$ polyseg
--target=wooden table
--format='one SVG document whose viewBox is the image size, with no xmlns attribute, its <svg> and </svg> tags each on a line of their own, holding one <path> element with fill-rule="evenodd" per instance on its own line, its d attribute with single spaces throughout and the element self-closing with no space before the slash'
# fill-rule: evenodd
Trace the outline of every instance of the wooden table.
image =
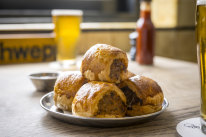
<svg viewBox="0 0 206 137">
<path fill-rule="evenodd" d="M 134 62 L 129 62 L 129 70 L 137 74 L 141 74 L 152 78 L 160 84 L 164 92 L 165 96 L 168 100 L 170 104 L 168 109 L 154 120 L 146 123 L 132 126 L 115 128 L 104 128 L 84 127 L 68 124 L 51 117 L 47 112 L 40 107 L 39 102 L 40 98 L 46 93 L 36 91 L 29 79 L 27 75 L 33 72 L 55 71 L 48 67 L 48 63 L 25 64 L 13 65 L 8 65 L 0 66 L 0 88 L 1 92 L 0 99 L 0 136 L 4 137 L 11 136 L 44 136 L 79 136 L 85 137 L 88 136 L 120 136 L 124 137 L 129 136 L 154 136 L 161 137 L 177 136 L 176 129 L 176 125 L 182 120 L 199 116 L 200 94 L 200 87 L 198 65 L 194 63 L 192 63 L 159 57 L 155 57 L 155 66 L 140 66 Z"/>
</svg>

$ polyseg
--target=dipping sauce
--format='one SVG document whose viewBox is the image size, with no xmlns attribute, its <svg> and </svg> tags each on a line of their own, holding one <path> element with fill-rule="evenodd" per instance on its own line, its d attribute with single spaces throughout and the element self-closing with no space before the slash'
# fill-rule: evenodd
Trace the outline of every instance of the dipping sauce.
<svg viewBox="0 0 206 137">
<path fill-rule="evenodd" d="M 151 65 L 153 64 L 154 50 L 154 43 L 155 29 L 153 24 L 151 20 L 151 9 L 150 0 L 142 0 L 141 3 L 140 8 L 141 12 L 140 13 L 140 17 L 138 21 L 137 22 L 137 27 L 136 29 L 138 33 L 138 36 L 136 48 L 137 48 L 136 61 L 140 64 L 147 65 Z"/>
</svg>

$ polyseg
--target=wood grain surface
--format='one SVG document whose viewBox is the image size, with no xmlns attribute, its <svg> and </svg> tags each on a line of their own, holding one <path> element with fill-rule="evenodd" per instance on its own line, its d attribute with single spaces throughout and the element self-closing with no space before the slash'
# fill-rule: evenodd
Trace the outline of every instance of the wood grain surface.
<svg viewBox="0 0 206 137">
<path fill-rule="evenodd" d="M 155 57 L 155 66 L 141 66 L 134 62 L 130 61 L 128 69 L 136 74 L 144 75 L 154 79 L 160 84 L 164 92 L 165 97 L 168 99 L 170 105 L 167 110 L 155 119 L 146 123 L 126 127 L 110 128 L 104 128 L 86 127 L 68 124 L 52 117 L 48 115 L 46 111 L 41 108 L 39 104 L 40 99 L 46 92 L 37 92 L 28 78 L 28 74 L 35 72 L 47 72 L 56 71 L 49 67 L 48 63 L 8 65 L 0 66 L 0 88 L 1 92 L 0 99 L 0 136 L 5 137 L 15 136 L 16 137 L 24 137 L 36 136 L 34 137 L 69 136 L 87 137 L 94 136 L 118 136 L 122 137 L 131 136 L 141 136 L 166 137 L 179 136 L 176 132 L 176 126 L 179 122 L 188 118 L 199 117 L 200 93 L 200 87 L 198 65 L 194 63 L 185 62 L 181 61 L 158 57 Z"/>
</svg>

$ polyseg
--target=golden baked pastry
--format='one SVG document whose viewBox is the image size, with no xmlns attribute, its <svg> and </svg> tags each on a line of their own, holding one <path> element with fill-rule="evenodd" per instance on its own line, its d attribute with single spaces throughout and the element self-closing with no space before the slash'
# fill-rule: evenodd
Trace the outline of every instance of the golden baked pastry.
<svg viewBox="0 0 206 137">
<path fill-rule="evenodd" d="M 135 74 L 129 71 L 128 72 L 128 78 L 135 76 L 137 76 Z"/>
<path fill-rule="evenodd" d="M 125 52 L 117 48 L 113 47 L 109 45 L 103 44 L 96 44 L 87 51 L 84 56 L 82 62 L 81 67 L 81 71 L 83 75 L 84 76 L 91 81 L 102 81 L 114 83 L 119 83 L 119 82 L 128 78 L 127 74 L 128 60 L 127 56 Z"/>
<path fill-rule="evenodd" d="M 164 97 L 161 89 L 159 85 L 153 80 L 149 78 L 142 76 L 136 76 L 129 78 L 130 79 L 124 81 L 118 85 L 119 87 L 124 93 L 127 99 L 127 115 L 130 116 L 135 116 L 147 114 L 155 112 L 161 110 Z"/>
<path fill-rule="evenodd" d="M 57 80 L 54 87 L 54 101 L 56 106 L 61 109 L 71 111 L 72 109 L 72 103 L 73 99 L 76 94 L 76 93 L 82 85 L 86 83 L 86 79 L 82 76 L 80 72 L 76 71 L 72 71 L 74 72 L 65 72 L 60 75 Z"/>
<path fill-rule="evenodd" d="M 114 118 L 121 117 L 125 116 L 126 110 L 126 98 L 124 94 L 116 85 L 112 83 L 102 82 L 93 81 L 88 83 L 87 83 L 82 86 L 77 93 L 73 101 L 72 106 L 72 113 L 77 116 L 89 117 L 108 118 Z"/>
</svg>

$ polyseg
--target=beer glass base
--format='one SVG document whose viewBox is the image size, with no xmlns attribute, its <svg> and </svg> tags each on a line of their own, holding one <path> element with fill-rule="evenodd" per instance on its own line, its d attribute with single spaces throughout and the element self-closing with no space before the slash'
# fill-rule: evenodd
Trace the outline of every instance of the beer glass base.
<svg viewBox="0 0 206 137">
<path fill-rule="evenodd" d="M 60 60 L 62 61 L 58 61 L 58 62 L 61 66 L 66 67 L 76 65 L 76 60 Z"/>
<path fill-rule="evenodd" d="M 203 133 L 206 134 L 206 122 L 202 117 L 200 118 L 201 124 L 201 128 Z"/>
<path fill-rule="evenodd" d="M 78 70 L 79 69 L 76 63 L 76 60 L 62 60 L 64 61 L 59 61 L 50 63 L 50 67 L 55 69 L 64 71 L 71 70 Z"/>
<path fill-rule="evenodd" d="M 176 129 L 178 134 L 184 137 L 204 137 L 206 136 L 204 132 L 203 133 L 202 123 L 202 119 L 199 117 L 195 117 L 197 118 L 192 118 L 184 120 L 177 124 Z"/>
</svg>

